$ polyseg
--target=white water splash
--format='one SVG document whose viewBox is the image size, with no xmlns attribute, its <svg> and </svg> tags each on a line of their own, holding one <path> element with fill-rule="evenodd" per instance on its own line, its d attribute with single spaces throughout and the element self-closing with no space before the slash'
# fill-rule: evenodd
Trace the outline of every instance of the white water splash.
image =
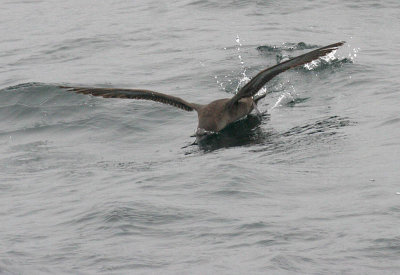
<svg viewBox="0 0 400 275">
<path fill-rule="evenodd" d="M 242 44 L 241 44 L 239 35 L 237 34 L 236 38 L 236 42 L 238 45 L 237 44 L 238 57 L 240 62 L 242 66 L 243 69 L 244 66 L 244 62 L 240 53 L 241 52 L 241 48 Z"/>
<path fill-rule="evenodd" d="M 248 82 L 250 81 L 250 76 L 249 78 L 246 74 L 246 68 L 244 64 L 244 62 L 240 53 L 242 44 L 241 44 L 239 35 L 237 33 L 236 40 L 237 45 L 238 43 L 237 50 L 239 54 L 238 53 L 238 58 L 239 60 L 243 71 L 242 72 L 242 76 L 239 80 L 238 84 L 235 90 L 237 92 Z"/>
<path fill-rule="evenodd" d="M 269 113 L 271 111 L 282 106 L 288 105 L 290 103 L 295 101 L 297 97 L 298 94 L 295 89 L 294 85 L 291 85 L 289 81 L 286 83 L 290 85 L 288 86 L 282 84 L 278 84 L 281 85 L 284 91 L 279 97 L 275 104 L 270 108 L 268 110 Z M 285 87 L 282 86 L 287 86 Z"/>
<path fill-rule="evenodd" d="M 285 105 L 295 100 L 295 98 L 292 94 L 291 92 L 285 92 L 278 98 L 277 102 L 267 111 L 269 112 L 278 107 L 284 106 Z"/>
<path fill-rule="evenodd" d="M 331 62 L 337 59 L 335 56 L 336 50 L 335 50 L 326 55 L 321 57 L 318 59 L 312 61 L 304 65 L 304 69 L 305 68 L 308 70 L 312 70 L 316 68 L 321 64 L 321 60 L 325 61 L 326 62 Z"/>
<path fill-rule="evenodd" d="M 356 58 L 358 53 L 360 50 L 359 46 L 358 48 L 354 48 L 352 49 L 352 53 L 350 52 L 348 56 L 351 61 L 354 62 Z M 350 48 L 350 45 L 349 46 Z"/>
<path fill-rule="evenodd" d="M 241 46 L 243 45 L 241 44 L 239 35 L 237 34 L 236 39 L 237 45 L 238 43 L 240 47 Z"/>
<path fill-rule="evenodd" d="M 242 44 L 239 36 L 238 33 L 235 39 L 235 40 L 237 44 L 236 50 L 238 54 L 237 56 L 239 60 L 242 70 L 241 76 L 238 81 L 238 83 L 235 89 L 235 93 L 236 92 L 242 88 L 249 80 L 250 82 L 250 77 L 247 76 L 246 71 L 245 63 L 242 57 L 241 50 L 241 48 Z M 222 90 L 226 90 L 225 89 L 228 83 L 233 83 L 232 79 L 228 79 L 229 77 L 230 76 L 226 75 L 224 76 L 225 80 L 220 80 L 218 76 L 214 76 L 218 85 L 219 85 Z M 226 46 L 224 49 L 227 50 Z M 234 73 L 234 71 L 231 72 Z"/>
</svg>

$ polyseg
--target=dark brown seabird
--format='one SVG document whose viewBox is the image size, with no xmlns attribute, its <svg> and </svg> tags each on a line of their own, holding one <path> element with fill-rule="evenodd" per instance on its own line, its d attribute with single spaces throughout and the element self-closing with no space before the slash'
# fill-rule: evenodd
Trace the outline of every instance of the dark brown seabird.
<svg viewBox="0 0 400 275">
<path fill-rule="evenodd" d="M 335 50 L 346 42 L 342 41 L 312 51 L 288 60 L 266 69 L 260 72 L 254 77 L 231 98 L 219 99 L 205 105 L 188 102 L 178 97 L 148 90 L 140 89 L 99 88 L 59 86 L 63 88 L 82 94 L 90 94 L 94 96 L 101 96 L 105 98 L 116 98 L 139 99 L 150 100 L 168 104 L 187 111 L 196 111 L 198 115 L 198 125 L 196 135 L 200 136 L 205 134 L 219 132 L 231 123 L 240 119 L 251 113 L 254 108 L 258 114 L 256 103 L 267 94 L 259 96 L 255 96 L 258 91 L 270 80 L 277 75 L 291 68 L 306 64 Z"/>
</svg>

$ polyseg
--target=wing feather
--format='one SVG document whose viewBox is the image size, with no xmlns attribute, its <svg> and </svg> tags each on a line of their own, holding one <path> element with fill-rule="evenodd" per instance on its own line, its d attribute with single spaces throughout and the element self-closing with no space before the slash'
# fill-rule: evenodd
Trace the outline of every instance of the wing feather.
<svg viewBox="0 0 400 275">
<path fill-rule="evenodd" d="M 315 50 L 285 61 L 274 66 L 266 69 L 260 72 L 248 82 L 245 86 L 240 89 L 236 95 L 232 97 L 232 98 L 228 104 L 228 107 L 235 103 L 242 98 L 249 97 L 254 95 L 270 80 L 277 75 L 291 68 L 306 64 L 335 50 L 346 42 L 342 41 L 342 42 L 335 43 Z"/>
<path fill-rule="evenodd" d="M 170 105 L 188 111 L 192 111 L 197 108 L 197 104 L 193 104 L 186 101 L 178 97 L 173 96 L 153 91 L 142 89 L 130 89 L 108 88 L 98 88 L 78 87 L 62 86 L 58 87 L 81 94 L 89 94 L 95 96 L 100 96 L 106 98 L 112 98 L 135 99 L 150 100 Z"/>
</svg>

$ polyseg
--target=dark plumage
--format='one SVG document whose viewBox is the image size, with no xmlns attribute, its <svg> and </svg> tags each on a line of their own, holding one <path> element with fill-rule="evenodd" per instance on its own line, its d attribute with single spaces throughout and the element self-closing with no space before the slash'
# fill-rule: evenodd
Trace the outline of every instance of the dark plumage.
<svg viewBox="0 0 400 275">
<path fill-rule="evenodd" d="M 148 90 L 140 89 L 97 88 L 59 86 L 63 88 L 82 94 L 89 94 L 106 98 L 121 98 L 150 100 L 168 104 L 187 111 L 197 111 L 198 115 L 198 126 L 196 134 L 200 135 L 212 132 L 217 132 L 221 130 L 231 123 L 249 114 L 256 107 L 256 103 L 266 95 L 255 97 L 255 95 L 267 82 L 277 75 L 291 68 L 305 64 L 317 59 L 335 50 L 346 42 L 339 42 L 312 51 L 288 60 L 266 69 L 260 72 L 253 78 L 231 98 L 219 99 L 205 105 L 188 102 L 178 97 L 168 95 Z"/>
</svg>

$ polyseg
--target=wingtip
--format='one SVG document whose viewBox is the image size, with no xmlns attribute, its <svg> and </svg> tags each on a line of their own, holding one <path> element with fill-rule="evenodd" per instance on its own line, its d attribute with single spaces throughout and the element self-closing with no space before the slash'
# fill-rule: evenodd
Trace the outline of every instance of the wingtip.
<svg viewBox="0 0 400 275">
<path fill-rule="evenodd" d="M 66 90 L 71 89 L 73 88 L 69 86 L 65 86 L 61 85 L 56 87 L 59 87 L 57 88 L 64 89 L 68 89 Z"/>
<path fill-rule="evenodd" d="M 345 41 L 341 41 L 339 42 L 338 42 L 334 44 L 332 44 L 332 47 L 338 47 L 343 45 L 347 42 Z"/>
<path fill-rule="evenodd" d="M 317 50 L 321 51 L 325 51 L 329 52 L 335 50 L 339 49 L 337 48 L 339 47 L 346 43 L 346 41 L 342 41 L 335 43 L 324 47 L 316 50 L 319 51 Z"/>
<path fill-rule="evenodd" d="M 67 90 L 68 91 L 77 91 L 78 87 L 65 86 L 61 85 L 62 86 L 57 86 L 58 88 Z"/>
<path fill-rule="evenodd" d="M 340 41 L 339 43 L 338 41 L 338 46 L 341 46 L 345 44 L 347 42 L 345 41 Z"/>
</svg>

